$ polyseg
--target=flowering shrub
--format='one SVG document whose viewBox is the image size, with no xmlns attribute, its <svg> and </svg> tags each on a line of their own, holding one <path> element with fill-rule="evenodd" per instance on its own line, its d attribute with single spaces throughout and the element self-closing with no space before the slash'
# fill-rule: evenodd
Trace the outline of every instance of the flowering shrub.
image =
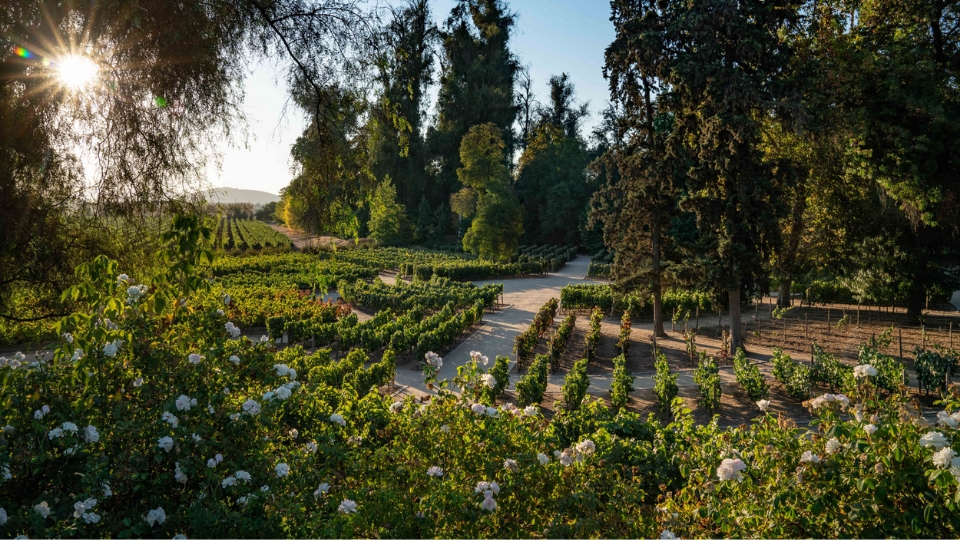
<svg viewBox="0 0 960 540">
<path fill-rule="evenodd" d="M 587 396 L 575 410 L 560 409 L 549 422 L 532 406 L 522 409 L 474 402 L 475 389 L 487 387 L 482 353 L 474 357 L 476 370 L 457 373 L 466 388 L 458 396 L 441 383 L 433 399 L 393 402 L 375 390 L 392 376 L 389 354 L 373 365 L 361 349 L 335 361 L 327 349 L 308 354 L 299 346 L 276 351 L 270 343 L 232 337 L 217 309 L 178 300 L 207 287 L 196 273 L 198 224 L 177 220 L 160 275 L 142 280 L 147 289 L 131 304 L 114 262 L 101 258 L 80 268 L 80 284 L 69 292 L 81 308 L 58 325 L 62 340 L 52 361 L 32 364 L 21 354 L 3 361 L 0 375 L 0 534 L 5 536 L 74 537 L 140 536 L 157 537 L 528 537 L 655 537 L 666 531 L 678 537 L 954 537 L 960 534 L 960 458 L 957 454 L 960 396 L 953 387 L 933 427 L 901 393 L 880 396 L 868 377 L 847 396 L 827 394 L 808 401 L 815 419 L 807 429 L 764 413 L 739 429 L 697 424 L 679 400 L 673 400 L 670 423 L 614 410 Z M 547 356 L 537 362 L 545 379 Z"/>
</svg>

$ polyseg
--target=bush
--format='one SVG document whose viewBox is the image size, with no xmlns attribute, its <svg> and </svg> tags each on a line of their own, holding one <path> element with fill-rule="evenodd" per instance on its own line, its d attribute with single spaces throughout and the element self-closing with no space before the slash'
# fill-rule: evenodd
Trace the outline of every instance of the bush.
<svg viewBox="0 0 960 540">
<path fill-rule="evenodd" d="M 281 316 L 275 316 L 267 319 L 267 327 L 270 337 L 274 339 L 279 339 L 283 337 L 285 329 L 286 321 L 285 317 Z"/>
<path fill-rule="evenodd" d="M 851 393 L 857 387 L 853 372 L 853 367 L 841 362 L 839 358 L 826 352 L 818 345 L 814 345 L 810 373 L 811 382 L 826 384 L 832 392 L 840 391 L 846 393 Z"/>
<path fill-rule="evenodd" d="M 880 353 L 878 344 L 873 340 L 869 343 L 858 345 L 858 360 L 860 364 L 869 364 L 876 369 L 877 375 L 869 379 L 877 387 L 892 392 L 896 391 L 902 384 L 907 384 L 907 378 L 905 368 L 897 359 Z M 917 368 L 919 374 L 923 368 Z"/>
<path fill-rule="evenodd" d="M 699 364 L 694 373 L 694 380 L 699 389 L 700 397 L 698 403 L 703 407 L 715 411 L 720 408 L 721 402 L 722 392 L 719 373 L 719 367 L 714 357 L 711 356 L 704 352 L 699 352 Z"/>
<path fill-rule="evenodd" d="M 601 335 L 601 322 L 603 317 L 603 313 L 599 308 L 595 307 L 591 313 L 589 324 L 589 328 L 585 336 L 584 347 L 584 356 L 588 362 L 594 359 Z"/>
<path fill-rule="evenodd" d="M 670 408 L 673 398 L 676 397 L 679 391 L 676 382 L 678 375 L 671 372 L 666 356 L 661 352 L 659 348 L 654 349 L 655 361 L 655 367 L 656 371 L 654 392 L 658 399 L 659 406 L 661 412 L 665 412 Z"/>
<path fill-rule="evenodd" d="M 773 376 L 784 385 L 788 394 L 797 399 L 802 401 L 810 398 L 811 382 L 811 373 L 810 369 L 807 365 L 795 362 L 779 348 L 775 348 L 772 360 L 773 364 Z"/>
<path fill-rule="evenodd" d="M 542 400 L 548 383 L 547 370 L 549 359 L 544 355 L 538 355 L 524 376 L 516 383 L 517 397 L 518 405 L 522 407 L 530 404 L 538 405 Z"/>
<path fill-rule="evenodd" d="M 564 407 L 568 410 L 572 410 L 578 408 L 586 394 L 589 384 L 589 380 L 587 372 L 587 363 L 586 359 L 581 359 L 576 362 L 570 372 L 566 375 L 562 391 Z"/>
<path fill-rule="evenodd" d="M 627 370 L 625 357 L 622 353 L 613 359 L 613 375 L 610 388 L 611 400 L 611 405 L 613 409 L 619 411 L 623 409 L 629 401 L 629 395 L 634 389 L 633 384 L 635 377 Z"/>
<path fill-rule="evenodd" d="M 946 389 L 946 383 L 945 376 L 948 370 L 952 370 L 957 364 L 957 359 L 949 353 L 931 351 L 922 349 L 918 346 L 915 350 L 916 359 L 915 363 L 919 387 L 928 392 L 931 390 L 943 393 Z"/>
<path fill-rule="evenodd" d="M 559 361 L 567 342 L 575 327 L 576 317 L 576 313 L 570 313 L 561 323 L 556 332 L 552 337 L 549 344 L 551 364 L 555 370 L 559 365 Z"/>
<path fill-rule="evenodd" d="M 496 382 L 494 388 L 492 389 L 491 402 L 495 402 L 503 393 L 507 389 L 509 382 L 509 358 L 504 355 L 497 355 L 494 365 L 490 372 L 494 377 Z"/>
<path fill-rule="evenodd" d="M 752 402 L 756 402 L 767 398 L 769 394 L 769 390 L 767 385 L 757 366 L 753 364 L 747 359 L 743 349 L 738 348 L 733 360 L 734 373 L 737 381 Z"/>
<path fill-rule="evenodd" d="M 620 351 L 621 355 L 626 356 L 628 353 L 630 343 L 631 329 L 631 318 L 628 310 L 623 313 L 621 320 L 620 329 L 617 343 L 617 347 Z"/>
</svg>

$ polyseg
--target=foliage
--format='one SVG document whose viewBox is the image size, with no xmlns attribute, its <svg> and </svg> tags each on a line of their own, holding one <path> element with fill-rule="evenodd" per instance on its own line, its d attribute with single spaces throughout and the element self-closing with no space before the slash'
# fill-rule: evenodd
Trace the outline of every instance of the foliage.
<svg viewBox="0 0 960 540">
<path fill-rule="evenodd" d="M 784 385 L 788 394 L 794 398 L 802 401 L 807 400 L 810 396 L 812 379 L 810 367 L 805 364 L 793 361 L 789 355 L 785 353 L 779 348 L 775 348 L 772 360 L 774 377 Z"/>
<path fill-rule="evenodd" d="M 586 359 L 577 360 L 566 376 L 561 391 L 563 398 L 563 406 L 568 410 L 579 408 L 581 403 L 586 395 L 589 384 L 589 378 L 587 372 L 588 363 Z"/>
<path fill-rule="evenodd" d="M 915 364 L 919 387 L 927 391 L 944 392 L 946 389 L 946 373 L 953 370 L 957 365 L 957 358 L 948 352 L 927 350 L 917 347 L 915 351 Z"/>
<path fill-rule="evenodd" d="M 698 388 L 701 397 L 698 401 L 699 405 L 713 411 L 718 410 L 721 404 L 722 390 L 720 382 L 719 367 L 715 358 L 704 352 L 698 353 L 699 361 L 698 366 L 694 372 L 694 381 Z"/>
<path fill-rule="evenodd" d="M 678 376 L 676 373 L 672 373 L 666 357 L 659 348 L 654 348 L 655 362 L 655 368 L 656 372 L 654 378 L 655 383 L 654 392 L 658 399 L 659 406 L 661 412 L 665 412 L 670 406 L 673 400 L 677 395 L 679 391 L 676 381 Z"/>
<path fill-rule="evenodd" d="M 529 358 L 536 346 L 539 340 L 552 324 L 558 309 L 558 299 L 552 298 L 540 308 L 526 331 L 518 335 L 515 339 L 514 351 L 517 356 L 517 362 L 522 365 Z"/>
<path fill-rule="evenodd" d="M 862 343 L 858 345 L 858 363 L 863 364 L 868 364 L 875 368 L 878 373 L 870 378 L 870 382 L 875 386 L 890 392 L 896 392 L 901 385 L 908 383 L 905 366 L 896 359 L 881 353 L 880 349 L 888 345 L 891 341 L 892 329 L 887 329 L 880 338 L 873 337 L 868 343 Z M 918 376 L 920 372 L 918 368 Z"/>
<path fill-rule="evenodd" d="M 412 231 L 406 212 L 403 206 L 397 202 L 396 189 L 388 175 L 380 184 L 374 192 L 370 200 L 370 219 L 369 224 L 370 236 L 381 245 L 388 246 L 400 245 L 409 241 Z"/>
<path fill-rule="evenodd" d="M 537 405 L 542 401 L 544 393 L 546 390 L 548 379 L 548 368 L 549 358 L 544 355 L 538 355 L 533 362 L 527 372 L 516 384 L 517 398 L 518 406 Z"/>
<path fill-rule="evenodd" d="M 741 386 L 751 402 L 757 402 L 763 399 L 767 399 L 769 395 L 769 389 L 765 381 L 756 364 L 751 363 L 747 358 L 742 348 L 738 348 L 734 356 L 733 361 L 734 374 L 739 385 Z"/>
<path fill-rule="evenodd" d="M 458 179 L 465 186 L 460 194 L 474 196 L 477 202 L 468 206 L 455 206 L 452 199 L 451 206 L 464 218 L 473 218 L 470 227 L 463 237 L 463 248 L 487 260 L 502 261 L 508 260 L 518 246 L 523 230 L 522 211 L 510 185 L 510 178 L 505 159 L 505 146 L 500 129 L 493 122 L 473 126 L 463 138 L 460 148 L 460 160 L 464 165 L 457 170 Z"/>
<path fill-rule="evenodd" d="M 626 356 L 628 352 L 631 339 L 630 340 L 631 332 L 631 320 L 629 312 L 625 310 L 621 318 L 620 329 L 616 346 L 620 351 L 621 355 Z"/>
<path fill-rule="evenodd" d="M 264 248 L 277 248 L 283 250 L 289 250 L 293 244 L 287 236 L 273 229 L 267 224 L 257 220 L 237 219 L 224 217 L 219 220 L 213 244 L 219 249 L 229 250 L 236 249 L 242 252 L 251 249 L 259 252 Z"/>
<path fill-rule="evenodd" d="M 559 361 L 568 341 L 574 330 L 576 322 L 576 313 L 569 313 L 563 320 L 555 333 L 551 338 L 549 342 L 551 365 L 555 371 L 559 366 Z"/>
<path fill-rule="evenodd" d="M 584 356 L 588 362 L 594 359 L 601 335 L 601 324 L 603 317 L 603 313 L 598 307 L 594 307 L 591 313 L 589 323 L 589 327 L 585 335 L 584 342 Z"/>
<path fill-rule="evenodd" d="M 611 406 L 613 410 L 618 411 L 622 410 L 626 406 L 629 401 L 629 394 L 634 391 L 633 383 L 635 378 L 627 368 L 625 355 L 621 354 L 613 358 L 613 371 L 610 389 L 611 401 Z"/>
<path fill-rule="evenodd" d="M 494 387 L 491 392 L 491 402 L 495 402 L 503 393 L 507 388 L 509 384 L 509 358 L 505 355 L 498 355 L 495 360 L 495 364 L 489 373 L 494 376 L 496 382 Z"/>
<path fill-rule="evenodd" d="M 853 373 L 853 367 L 845 364 L 837 357 L 824 351 L 821 346 L 814 344 L 813 349 L 810 377 L 812 382 L 826 384 L 832 392 L 839 391 L 849 393 L 856 385 Z"/>
</svg>

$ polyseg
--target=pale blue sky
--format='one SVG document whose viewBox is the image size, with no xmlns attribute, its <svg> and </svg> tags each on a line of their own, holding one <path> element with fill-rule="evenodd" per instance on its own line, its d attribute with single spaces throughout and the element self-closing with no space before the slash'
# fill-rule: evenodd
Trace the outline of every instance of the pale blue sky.
<svg viewBox="0 0 960 540">
<path fill-rule="evenodd" d="M 547 82 L 551 76 L 567 71 L 575 87 L 577 100 L 589 102 L 591 115 L 585 122 L 585 133 L 597 122 L 599 111 L 606 105 L 608 98 L 607 85 L 602 73 L 604 51 L 614 37 L 608 2 L 564 0 L 556 1 L 514 0 L 509 2 L 509 8 L 518 15 L 516 28 L 511 41 L 511 49 L 530 70 L 536 95 L 542 103 L 548 100 Z M 245 84 L 246 94 L 244 110 L 248 118 L 248 148 L 239 148 L 224 144 L 221 171 L 210 171 L 209 181 L 212 185 L 259 190 L 277 194 L 292 178 L 289 154 L 290 147 L 305 126 L 301 114 L 292 107 L 283 113 L 287 101 L 286 88 L 276 67 L 264 63 L 255 67 Z M 431 6 L 435 20 L 442 25 L 455 3 L 451 0 L 435 0 Z M 435 85 L 431 90 L 431 97 L 436 95 Z"/>
</svg>

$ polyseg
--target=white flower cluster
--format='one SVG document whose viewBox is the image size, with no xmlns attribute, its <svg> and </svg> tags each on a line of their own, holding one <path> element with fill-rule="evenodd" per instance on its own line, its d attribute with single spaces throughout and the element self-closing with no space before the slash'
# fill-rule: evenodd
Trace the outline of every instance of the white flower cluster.
<svg viewBox="0 0 960 540">
<path fill-rule="evenodd" d="M 345 426 L 346 424 L 345 420 L 343 416 L 337 413 L 335 413 L 330 415 L 329 420 L 332 422 L 337 424 L 341 426 Z"/>
<path fill-rule="evenodd" d="M 8 465 L 3 465 L 0 469 L 0 476 L 4 482 L 12 479 L 12 475 Z"/>
<path fill-rule="evenodd" d="M 177 399 L 175 403 L 177 410 L 182 411 L 189 411 L 192 407 L 197 406 L 197 400 L 194 398 L 190 398 L 185 395 L 180 395 Z"/>
<path fill-rule="evenodd" d="M 214 457 L 207 460 L 207 468 L 215 468 L 218 464 L 222 462 L 224 458 L 221 454 L 217 453 Z"/>
<path fill-rule="evenodd" d="M 488 373 L 483 373 L 485 374 L 480 375 L 480 380 L 483 385 L 489 388 L 494 388 L 496 385 L 496 380 L 494 376 Z"/>
<path fill-rule="evenodd" d="M 323 495 L 329 492 L 330 486 L 328 483 L 324 482 L 319 485 L 318 489 L 313 492 L 314 499 L 319 499 Z"/>
<path fill-rule="evenodd" d="M 239 357 L 235 355 L 231 355 L 228 360 L 236 365 L 239 365 L 241 361 Z"/>
<path fill-rule="evenodd" d="M 88 510 L 92 510 L 97 504 L 97 499 L 89 498 L 84 501 L 75 503 L 74 508 L 74 517 L 83 519 L 86 524 L 96 523 L 100 521 L 100 517 L 97 513 L 88 512 Z"/>
<path fill-rule="evenodd" d="M 292 381 L 282 385 L 274 390 L 266 392 L 263 396 L 263 399 L 269 401 L 275 397 L 280 400 L 283 401 L 289 398 L 292 394 L 292 390 L 300 384 L 296 381 Z"/>
<path fill-rule="evenodd" d="M 738 483 L 743 481 L 742 471 L 747 468 L 744 462 L 740 459 L 735 459 L 725 458 L 721 463 L 717 470 L 717 476 L 720 481 L 736 480 Z"/>
<path fill-rule="evenodd" d="M 441 477 L 444 473 L 443 469 L 438 466 L 430 466 L 426 472 L 427 476 L 434 477 Z"/>
<path fill-rule="evenodd" d="M 162 420 L 170 424 L 174 428 L 178 427 L 179 423 L 178 417 L 168 411 L 164 411 L 161 416 Z"/>
<path fill-rule="evenodd" d="M 475 493 L 481 494 L 482 492 L 484 499 L 480 506 L 484 510 L 492 512 L 497 508 L 497 504 L 493 497 L 494 495 L 498 495 L 500 491 L 500 487 L 497 482 L 493 481 L 490 482 L 482 481 L 477 483 L 475 489 Z"/>
<path fill-rule="evenodd" d="M 925 433 L 919 440 L 921 447 L 932 447 L 938 449 L 949 445 L 949 442 L 942 433 L 935 431 Z"/>
<path fill-rule="evenodd" d="M 228 334 L 234 339 L 239 338 L 241 334 L 241 330 L 231 322 L 228 321 L 224 326 Z"/>
<path fill-rule="evenodd" d="M 826 393 L 813 399 L 808 402 L 809 406 L 812 410 L 818 410 L 822 408 L 831 406 L 834 404 L 839 404 L 842 409 L 846 409 L 850 404 L 849 398 L 842 394 L 834 394 Z"/>
<path fill-rule="evenodd" d="M 0 357 L 0 367 L 7 366 L 13 369 L 16 369 L 22 365 L 25 361 L 26 357 L 22 352 L 16 352 L 13 357 L 9 359 L 5 357 Z"/>
<path fill-rule="evenodd" d="M 839 451 L 842 445 L 837 438 L 833 437 L 828 440 L 825 444 L 825 451 L 829 454 L 833 454 Z"/>
<path fill-rule="evenodd" d="M 51 511 L 49 505 L 46 501 L 42 501 L 42 502 L 34 506 L 34 511 L 44 519 L 46 519 L 50 515 Z"/>
<path fill-rule="evenodd" d="M 275 468 L 275 473 L 278 478 L 284 477 L 290 474 L 290 468 L 288 464 L 284 463 L 279 463 Z"/>
<path fill-rule="evenodd" d="M 564 449 L 563 451 L 554 451 L 554 456 L 564 467 L 569 466 L 575 462 L 581 461 L 587 456 L 595 452 L 595 443 L 589 439 L 585 439 L 571 448 Z M 546 463 L 544 459 L 540 459 L 541 463 Z"/>
<path fill-rule="evenodd" d="M 202 355 L 196 353 L 192 353 L 188 355 L 188 360 L 191 364 L 198 365 L 205 357 Z"/>
<path fill-rule="evenodd" d="M 485 366 L 488 364 L 488 358 L 477 351 L 471 351 L 470 354 L 471 358 L 476 362 Z"/>
<path fill-rule="evenodd" d="M 51 440 L 61 437 L 66 433 L 74 434 L 78 434 L 78 427 L 75 423 L 67 421 L 62 423 L 60 427 L 53 428 L 48 433 L 48 438 Z M 95 433 L 97 428 L 92 428 Z M 97 440 L 99 439 L 99 435 L 96 436 Z M 87 430 L 85 428 L 85 436 Z M 97 441 L 89 441 L 93 443 Z"/>
<path fill-rule="evenodd" d="M 507 470 L 515 473 L 519 471 L 519 467 L 517 461 L 509 458 L 505 460 L 503 467 Z"/>
<path fill-rule="evenodd" d="M 182 471 L 180 467 L 179 462 L 175 462 L 175 480 L 180 483 L 186 484 L 188 480 L 188 476 Z"/>
<path fill-rule="evenodd" d="M 345 514 L 356 513 L 357 509 L 357 504 L 355 501 L 348 499 L 344 499 L 338 507 L 338 511 Z"/>
<path fill-rule="evenodd" d="M 174 445 L 173 439 L 169 436 L 165 436 L 158 439 L 158 446 L 167 452 L 171 451 Z"/>
<path fill-rule="evenodd" d="M 156 524 L 163 524 L 166 519 L 166 513 L 162 507 L 156 508 L 158 509 L 150 510 L 144 518 L 148 525 L 152 527 Z"/>
<path fill-rule="evenodd" d="M 122 345 L 122 340 L 117 339 L 103 346 L 103 354 L 108 357 L 115 357 L 119 349 Z"/>
<path fill-rule="evenodd" d="M 953 429 L 958 429 L 960 426 L 960 411 L 954 412 L 953 414 L 949 414 L 945 411 L 939 411 L 937 414 L 937 421 L 941 426 Z"/>
<path fill-rule="evenodd" d="M 857 379 L 863 379 L 868 377 L 877 376 L 877 371 L 872 365 L 868 364 L 862 364 L 854 367 L 853 370 L 854 377 Z"/>
<path fill-rule="evenodd" d="M 34 414 L 34 418 L 37 419 L 42 419 L 46 414 L 50 413 L 51 409 L 48 405 L 43 405 L 40 409 L 35 411 Z"/>
<path fill-rule="evenodd" d="M 425 359 L 428 365 L 435 368 L 439 370 L 442 366 L 443 362 L 441 357 L 437 354 L 431 351 L 425 354 Z"/>
<path fill-rule="evenodd" d="M 808 450 L 804 452 L 801 456 L 800 461 L 802 463 L 809 463 L 814 464 L 820 462 L 821 458 L 817 455 Z"/>
<path fill-rule="evenodd" d="M 128 297 L 126 303 L 131 305 L 139 301 L 142 297 L 149 289 L 146 285 L 133 285 L 128 287 L 126 292 Z"/>
<path fill-rule="evenodd" d="M 259 414 L 261 410 L 261 406 L 255 401 L 251 399 L 247 399 L 242 405 L 242 408 L 244 412 L 250 415 L 255 415 Z"/>
<path fill-rule="evenodd" d="M 229 476 L 222 481 L 221 484 L 223 488 L 236 485 L 237 481 L 241 481 L 249 483 L 251 481 L 251 477 L 249 473 L 241 470 L 236 472 L 233 476 Z"/>
<path fill-rule="evenodd" d="M 770 404 L 770 400 L 764 399 L 762 399 L 758 401 L 756 403 L 761 412 L 766 412 L 766 411 Z"/>
</svg>

